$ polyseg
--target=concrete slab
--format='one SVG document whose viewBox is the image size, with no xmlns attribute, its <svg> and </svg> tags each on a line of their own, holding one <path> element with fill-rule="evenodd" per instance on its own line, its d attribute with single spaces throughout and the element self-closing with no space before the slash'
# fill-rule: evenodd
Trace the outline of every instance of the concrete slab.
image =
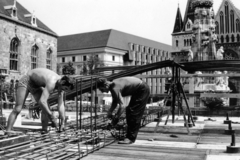
<svg viewBox="0 0 240 160">
<path fill-rule="evenodd" d="M 167 147 L 182 148 L 196 148 L 196 143 L 184 142 L 178 142 L 170 141 L 172 142 L 166 141 L 154 141 L 140 140 L 136 140 L 135 143 L 134 143 L 130 145 L 134 145 L 155 146 Z"/>
<path fill-rule="evenodd" d="M 196 147 L 198 149 L 207 149 L 222 150 L 226 150 L 226 146 L 230 144 L 197 144 Z"/>
</svg>

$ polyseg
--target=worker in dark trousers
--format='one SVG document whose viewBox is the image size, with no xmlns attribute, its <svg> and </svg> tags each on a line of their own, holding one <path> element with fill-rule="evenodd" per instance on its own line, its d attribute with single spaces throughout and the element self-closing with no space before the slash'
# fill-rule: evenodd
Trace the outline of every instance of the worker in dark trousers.
<svg viewBox="0 0 240 160">
<path fill-rule="evenodd" d="M 110 91 L 112 96 L 112 104 L 107 114 L 108 118 L 112 118 L 112 113 L 116 108 L 119 104 L 119 109 L 121 110 L 125 107 L 126 107 L 126 118 L 128 127 L 127 128 L 127 133 L 126 138 L 122 141 L 117 142 L 120 144 L 130 144 L 135 142 L 141 124 L 141 120 L 144 113 L 145 109 L 150 93 L 149 86 L 144 82 L 138 78 L 134 77 L 123 77 L 114 80 L 111 82 L 103 78 L 99 79 L 97 85 L 100 91 L 102 92 L 106 92 L 106 93 Z M 128 97 L 126 96 L 131 96 L 131 99 L 128 106 L 125 106 L 124 105 L 123 97 Z M 123 113 L 120 111 L 116 112 L 119 113 Z"/>
</svg>

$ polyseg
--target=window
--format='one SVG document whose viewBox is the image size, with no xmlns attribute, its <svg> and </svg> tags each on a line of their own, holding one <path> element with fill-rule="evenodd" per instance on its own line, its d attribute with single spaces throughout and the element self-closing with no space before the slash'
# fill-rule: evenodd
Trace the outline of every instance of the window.
<svg viewBox="0 0 240 160">
<path fill-rule="evenodd" d="M 224 38 L 225 37 L 221 36 L 221 43 L 224 43 Z"/>
<path fill-rule="evenodd" d="M 75 56 L 72 57 L 72 62 L 75 62 Z"/>
<path fill-rule="evenodd" d="M 38 47 L 39 46 L 36 45 L 32 46 L 31 53 L 31 69 L 33 69 L 37 68 L 37 60 L 38 56 L 37 51 L 38 51 Z"/>
<path fill-rule="evenodd" d="M 112 56 L 112 61 L 115 61 L 115 56 Z"/>
<path fill-rule="evenodd" d="M 17 17 L 17 12 L 16 8 L 13 8 L 12 13 L 12 17 Z"/>
<path fill-rule="evenodd" d="M 217 21 L 215 23 L 215 28 L 216 34 L 219 34 L 219 25 Z"/>
<path fill-rule="evenodd" d="M 231 31 L 232 33 L 235 32 L 234 18 L 234 11 L 232 9 L 230 12 L 230 17 Z"/>
<path fill-rule="evenodd" d="M 220 12 L 220 33 L 224 33 L 224 21 L 223 12 Z"/>
<path fill-rule="evenodd" d="M 65 63 L 65 57 L 62 57 L 62 63 Z"/>
<path fill-rule="evenodd" d="M 13 38 L 10 44 L 10 68 L 9 66 L 10 70 L 16 70 L 17 72 L 18 68 L 18 55 L 19 55 L 18 51 L 19 45 L 20 43 L 18 38 Z"/>
<path fill-rule="evenodd" d="M 178 40 L 176 40 L 176 47 L 178 47 Z"/>
<path fill-rule="evenodd" d="M 226 42 L 229 43 L 229 36 L 227 34 L 226 38 Z"/>
<path fill-rule="evenodd" d="M 226 2 L 225 5 L 225 28 L 226 26 L 225 30 L 226 28 L 226 33 L 229 33 L 229 11 L 228 2 Z"/>
<path fill-rule="evenodd" d="M 231 41 L 234 42 L 235 42 L 235 38 L 233 34 L 231 37 Z"/>
<path fill-rule="evenodd" d="M 46 65 L 47 70 L 48 69 L 52 69 L 52 64 L 51 66 L 52 62 L 51 64 L 52 60 L 52 50 L 49 48 L 47 51 Z M 65 62 L 65 59 L 64 60 Z"/>
<path fill-rule="evenodd" d="M 83 57 L 83 61 L 86 61 L 87 60 L 87 56 L 85 54 Z"/>
<path fill-rule="evenodd" d="M 189 23 L 187 23 L 187 29 L 190 29 L 191 28 L 191 24 Z"/>
<path fill-rule="evenodd" d="M 237 19 L 236 22 L 236 32 L 240 32 L 240 26 L 239 19 Z"/>
</svg>

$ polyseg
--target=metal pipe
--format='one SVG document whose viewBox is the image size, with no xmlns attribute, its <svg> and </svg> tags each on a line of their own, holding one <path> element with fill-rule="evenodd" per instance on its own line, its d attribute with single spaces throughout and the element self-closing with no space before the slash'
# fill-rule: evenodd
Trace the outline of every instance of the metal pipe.
<svg viewBox="0 0 240 160">
<path fill-rule="evenodd" d="M 97 96 L 97 80 L 96 78 L 95 89 L 95 130 L 97 130 L 97 120 L 96 122 L 97 116 L 97 106 L 98 102 L 96 101 L 98 101 Z"/>
<path fill-rule="evenodd" d="M 82 77 L 80 80 L 80 131 L 82 128 Z"/>
<path fill-rule="evenodd" d="M 75 83 L 76 85 L 76 95 L 75 99 L 76 105 L 76 129 L 78 130 L 79 129 L 78 120 L 78 81 L 77 78 Z"/>
<path fill-rule="evenodd" d="M 93 128 L 92 130 L 92 123 L 93 125 L 92 120 L 92 116 L 93 118 L 92 113 L 92 109 L 93 103 L 92 105 L 93 99 L 93 77 L 91 77 L 91 100 L 90 113 L 90 124 L 91 138 L 92 136 L 92 132 Z"/>
</svg>

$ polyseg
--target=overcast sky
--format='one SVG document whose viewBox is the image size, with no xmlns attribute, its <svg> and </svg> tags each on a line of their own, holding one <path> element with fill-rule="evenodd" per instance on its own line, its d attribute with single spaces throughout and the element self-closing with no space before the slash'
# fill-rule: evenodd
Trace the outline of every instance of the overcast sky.
<svg viewBox="0 0 240 160">
<path fill-rule="evenodd" d="M 18 0 L 27 10 L 31 12 L 35 11 L 35 15 L 46 25 L 60 36 L 102 30 L 109 29 L 113 29 L 128 33 L 149 39 L 171 45 L 171 34 L 173 30 L 178 4 L 180 8 L 183 17 L 184 17 L 187 0 Z M 214 8 L 216 13 L 222 0 L 214 0 Z M 236 7 L 240 9 L 240 0 L 231 0 L 235 5 Z"/>
</svg>

